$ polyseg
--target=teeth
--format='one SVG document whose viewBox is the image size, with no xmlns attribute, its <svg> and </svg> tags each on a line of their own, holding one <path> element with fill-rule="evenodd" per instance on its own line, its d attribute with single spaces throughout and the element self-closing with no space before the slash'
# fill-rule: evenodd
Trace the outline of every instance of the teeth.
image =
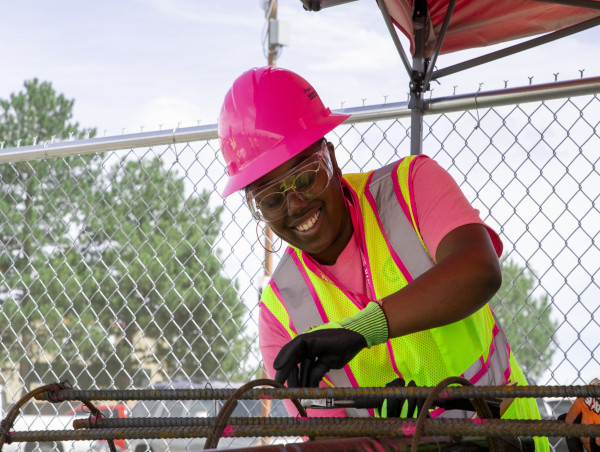
<svg viewBox="0 0 600 452">
<path fill-rule="evenodd" d="M 305 231 L 313 227 L 320 215 L 320 210 L 318 210 L 314 216 L 305 223 L 297 226 L 295 228 L 301 231 Z"/>
</svg>

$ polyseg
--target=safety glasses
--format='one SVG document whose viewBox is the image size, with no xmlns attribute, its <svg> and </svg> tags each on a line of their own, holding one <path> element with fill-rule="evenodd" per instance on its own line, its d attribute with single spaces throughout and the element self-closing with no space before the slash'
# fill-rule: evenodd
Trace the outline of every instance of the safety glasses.
<svg viewBox="0 0 600 452">
<path fill-rule="evenodd" d="M 283 217 L 287 211 L 288 198 L 291 193 L 295 193 L 306 200 L 310 200 L 320 195 L 328 186 L 333 174 L 333 168 L 327 147 L 326 140 L 323 140 L 319 151 L 301 162 L 300 164 L 270 183 L 254 191 L 246 189 L 246 202 L 255 220 L 274 221 Z"/>
</svg>

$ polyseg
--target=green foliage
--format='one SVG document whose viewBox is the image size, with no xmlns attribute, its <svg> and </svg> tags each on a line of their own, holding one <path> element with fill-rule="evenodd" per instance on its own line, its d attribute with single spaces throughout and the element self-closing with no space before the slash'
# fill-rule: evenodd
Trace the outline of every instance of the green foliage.
<svg viewBox="0 0 600 452">
<path fill-rule="evenodd" d="M 164 168 L 160 159 L 124 161 L 108 166 L 100 156 L 89 155 L 0 165 L 0 326 L 0 360 L 4 375 L 17 374 L 24 385 L 66 378 L 80 387 L 99 386 L 125 387 L 138 380 L 142 367 L 160 369 L 161 379 L 184 373 L 190 376 L 215 378 L 236 376 L 244 378 L 238 367 L 246 345 L 241 328 L 247 310 L 238 297 L 235 283 L 222 275 L 215 242 L 220 230 L 219 209 L 210 209 L 208 193 L 195 193 L 186 199 L 183 178 Z M 81 130 L 78 125 L 68 122 L 72 115 L 73 101 L 55 93 L 49 82 L 25 82 L 25 91 L 1 101 L 0 138 L 8 146 L 15 146 L 18 139 L 38 137 L 36 142 L 95 134 L 95 129 Z"/>
<path fill-rule="evenodd" d="M 46 352 L 60 349 L 64 331 L 58 326 L 48 325 L 47 320 L 60 320 L 59 299 L 48 299 L 54 288 L 45 288 L 43 280 L 57 263 L 56 254 L 70 249 L 69 231 L 78 224 L 77 207 L 86 199 L 85 187 L 89 187 L 96 176 L 95 155 L 53 161 L 46 160 L 0 165 L 0 273 L 2 277 L 0 287 L 0 298 L 3 304 L 0 316 L 0 324 L 5 325 L 1 332 L 3 348 L 0 352 L 19 364 L 18 371 L 24 383 L 31 379 L 33 368 L 30 361 L 36 362 Z M 6 146 L 33 144 L 34 136 L 38 143 L 48 140 L 95 135 L 95 129 L 82 130 L 77 123 L 71 123 L 73 102 L 56 93 L 49 82 L 40 83 L 35 79 L 24 83 L 25 91 L 10 96 L 9 100 L 0 99 L 0 141 Z M 3 360 L 3 368 L 10 364 Z"/>
<path fill-rule="evenodd" d="M 506 334 L 514 354 L 526 375 L 535 379 L 540 377 L 550 365 L 556 347 L 553 337 L 559 323 L 551 318 L 551 306 L 546 293 L 535 297 L 534 292 L 538 283 L 532 271 L 522 267 L 512 260 L 502 262 L 503 276 L 502 286 L 490 304 Z"/>
<path fill-rule="evenodd" d="M 110 312 L 115 313 L 122 327 L 117 341 L 135 344 L 142 330 L 145 336 L 157 340 L 151 346 L 155 358 L 163 367 L 166 375 L 172 377 L 181 373 L 192 377 L 228 378 L 238 370 L 240 359 L 233 354 L 246 346 L 240 330 L 246 310 L 245 306 L 238 298 L 235 284 L 220 274 L 221 266 L 214 243 L 220 231 L 220 209 L 210 210 L 207 191 L 184 200 L 184 182 L 165 169 L 159 158 L 151 160 L 131 161 L 124 160 L 117 164 L 96 188 L 97 197 L 92 204 L 94 213 L 85 231 L 86 240 L 98 253 L 105 273 L 96 277 L 103 282 L 104 293 L 111 295 L 99 302 L 98 310 L 107 305 Z M 134 358 L 129 354 L 122 359 Z"/>
<path fill-rule="evenodd" d="M 0 142 L 4 142 L 4 147 L 14 147 L 27 144 L 42 143 L 53 138 L 59 139 L 76 138 L 84 138 L 84 135 L 95 136 L 95 129 L 80 129 L 79 124 L 71 122 L 74 100 L 69 100 L 62 94 L 57 94 L 49 81 L 40 83 L 36 78 L 24 83 L 25 91 L 11 94 L 9 100 L 0 99 Z"/>
</svg>

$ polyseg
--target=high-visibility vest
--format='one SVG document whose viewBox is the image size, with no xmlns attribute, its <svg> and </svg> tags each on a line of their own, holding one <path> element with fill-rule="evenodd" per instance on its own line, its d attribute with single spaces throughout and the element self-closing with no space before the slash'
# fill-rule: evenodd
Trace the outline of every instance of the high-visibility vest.
<svg viewBox="0 0 600 452">
<path fill-rule="evenodd" d="M 527 384 L 522 372 L 511 353 L 505 334 L 495 319 L 491 307 L 487 304 L 472 315 L 451 324 L 390 339 L 385 343 L 360 351 L 344 368 L 330 371 L 324 379 L 332 386 L 345 387 L 380 387 L 401 376 L 406 381 L 414 380 L 418 386 L 434 386 L 447 377 L 461 376 L 478 385 L 502 385 L 511 380 L 523 385 Z M 416 159 L 427 156 L 411 156 L 369 173 L 351 174 L 344 177 L 353 204 L 356 208 L 361 248 L 370 273 L 375 297 L 379 299 L 398 291 L 434 265 L 419 232 L 413 202 L 410 172 Z M 313 326 L 342 319 L 355 314 L 365 306 L 356 296 L 326 277 L 315 260 L 302 250 L 289 246 L 262 295 L 262 303 L 292 338 Z M 519 399 L 512 404 L 504 417 L 525 418 L 540 418 L 534 399 Z M 431 416 L 454 416 L 455 410 L 444 412 L 438 408 Z M 358 410 L 347 410 L 349 415 L 366 415 Z"/>
</svg>

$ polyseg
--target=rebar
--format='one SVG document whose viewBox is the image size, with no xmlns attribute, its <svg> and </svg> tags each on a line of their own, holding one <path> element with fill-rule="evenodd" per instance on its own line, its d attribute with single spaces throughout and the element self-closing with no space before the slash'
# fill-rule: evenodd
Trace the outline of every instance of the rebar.
<svg viewBox="0 0 600 452">
<path fill-rule="evenodd" d="M 48 393 L 43 393 L 36 396 L 36 400 L 61 401 L 96 400 L 96 401 L 121 400 L 227 400 L 237 389 L 208 389 L 193 389 L 109 390 L 58 390 L 51 395 L 54 400 L 49 400 Z M 421 398 L 425 399 L 432 391 L 433 387 L 411 387 L 379 388 L 317 388 L 253 389 L 244 393 L 243 400 L 298 399 L 321 399 L 344 400 L 360 397 L 365 399 L 387 397 Z M 572 386 L 561 385 L 553 386 L 533 386 L 493 386 L 449 387 L 438 395 L 439 399 L 466 398 L 509 398 L 522 397 L 529 398 L 552 397 L 600 397 L 600 387 L 588 385 Z"/>
<path fill-rule="evenodd" d="M 379 436 L 404 437 L 412 436 L 416 427 L 416 420 L 410 419 L 340 418 L 313 418 L 305 419 L 283 418 L 246 418 L 247 425 L 235 424 L 227 424 L 222 437 L 300 436 L 334 436 L 338 437 Z M 541 436 L 600 437 L 600 425 L 565 424 L 559 421 L 523 420 L 502 420 L 492 419 L 475 421 L 466 419 L 428 419 L 423 424 L 423 436 L 434 436 L 502 437 L 511 436 Z M 140 427 L 100 428 L 77 430 L 63 430 L 16 432 L 11 434 L 11 442 L 76 441 L 85 441 L 114 439 L 163 439 L 207 437 L 213 430 L 215 418 L 205 420 L 213 425 L 177 427 Z"/>
</svg>

